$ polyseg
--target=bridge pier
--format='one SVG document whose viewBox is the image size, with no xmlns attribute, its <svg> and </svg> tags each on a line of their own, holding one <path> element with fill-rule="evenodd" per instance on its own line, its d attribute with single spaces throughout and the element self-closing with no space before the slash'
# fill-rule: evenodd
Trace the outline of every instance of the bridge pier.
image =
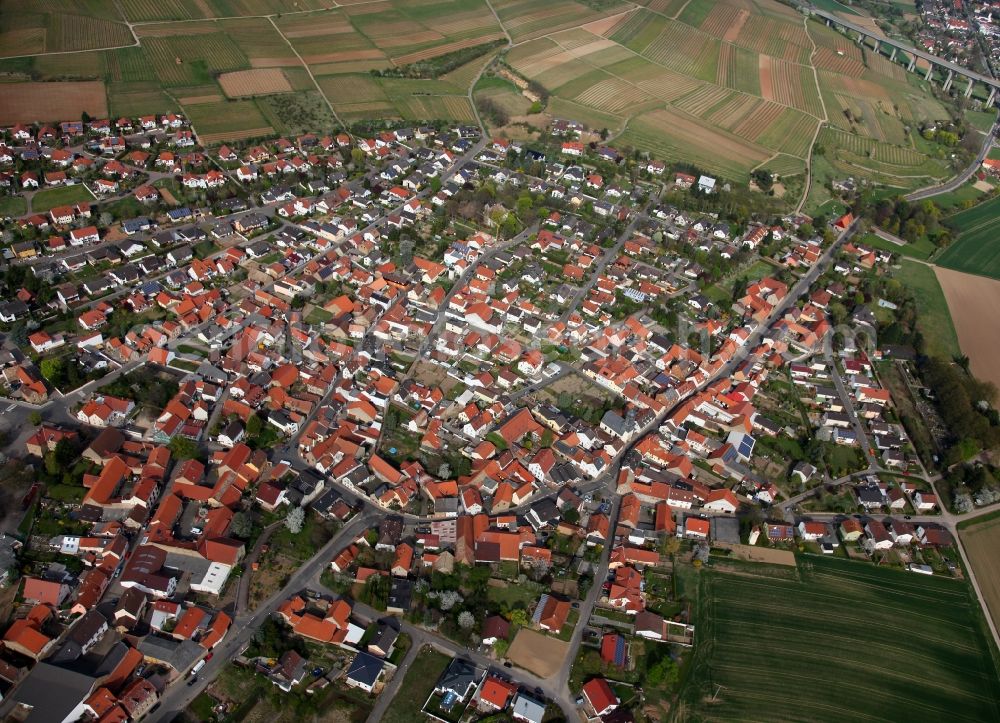
<svg viewBox="0 0 1000 723">
<path fill-rule="evenodd" d="M 964 96 L 966 99 L 970 98 L 973 92 L 974 88 L 974 82 L 972 78 L 969 78 L 967 88 L 965 89 Z"/>
<path fill-rule="evenodd" d="M 954 75 L 953 71 L 949 70 L 945 81 L 943 85 L 943 89 L 946 93 L 949 91 L 953 81 Z"/>
<path fill-rule="evenodd" d="M 996 99 L 996 87 L 991 87 L 989 96 L 987 102 L 987 106 L 993 107 Z"/>
<path fill-rule="evenodd" d="M 908 72 L 914 72 L 916 63 L 916 57 L 911 55 L 910 61 L 907 68 Z"/>
<path fill-rule="evenodd" d="M 931 79 L 933 71 L 933 64 L 930 64 L 925 75 L 925 80 L 929 82 L 931 81 Z"/>
<path fill-rule="evenodd" d="M 897 49 L 894 45 L 893 47 L 892 45 L 890 55 L 889 57 L 891 62 L 894 62 L 897 54 Z"/>
<path fill-rule="evenodd" d="M 864 45 L 864 40 L 865 42 L 866 37 L 864 34 L 859 32 L 858 35 L 857 43 L 860 45 Z"/>
</svg>

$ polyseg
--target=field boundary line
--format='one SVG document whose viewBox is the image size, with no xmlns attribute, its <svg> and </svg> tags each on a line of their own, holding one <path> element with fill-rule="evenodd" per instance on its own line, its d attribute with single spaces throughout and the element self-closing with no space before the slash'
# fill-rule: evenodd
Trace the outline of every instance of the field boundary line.
<svg viewBox="0 0 1000 723">
<path fill-rule="evenodd" d="M 333 10 L 342 9 L 341 5 L 335 4 L 326 7 L 311 9 L 268 14 L 211 17 L 205 18 L 187 18 L 168 20 L 152 20 L 133 22 L 127 20 L 123 21 L 131 27 L 165 24 L 200 22 L 211 22 L 225 20 L 258 19 L 270 19 L 278 15 L 282 17 L 292 15 L 327 12 Z M 370 0 L 374 2 L 381 2 L 384 0 Z M 123 18 L 127 16 L 122 12 Z"/>
<path fill-rule="evenodd" d="M 493 6 L 490 0 L 485 0 L 485 3 L 495 18 L 500 28 L 504 33 L 507 38 L 508 44 L 508 48 L 514 45 L 513 39 L 506 27 L 503 23 Z"/>
<path fill-rule="evenodd" d="M 657 12 L 659 14 L 670 19 L 677 20 L 686 8 L 691 2 L 693 0 L 687 0 L 681 8 L 677 12 L 673 17 L 667 16 L 666 14 Z"/>
<path fill-rule="evenodd" d="M 92 48 L 81 50 L 57 51 L 52 51 L 37 53 L 17 55 L 6 55 L 0 56 L 0 60 L 27 58 L 72 54 L 78 54 L 96 52 L 102 52 L 139 46 L 141 45 L 137 39 L 133 44 L 111 46 L 96 48 Z M 133 38 L 135 36 L 133 31 Z"/>
<path fill-rule="evenodd" d="M 800 214 L 807 201 L 813 183 L 811 162 L 814 148 L 824 124 L 829 123 L 829 114 L 825 104 L 814 60 L 818 47 L 809 30 L 808 17 L 803 17 L 803 28 L 813 47 L 809 57 L 809 66 L 812 70 L 813 77 L 823 113 L 823 118 L 819 120 L 805 158 L 806 164 L 805 174 L 806 180 L 802 195 L 796 207 L 795 213 Z"/>
<path fill-rule="evenodd" d="M 750 171 L 751 173 L 759 169 L 775 159 L 777 156 L 783 153 L 780 151 L 776 151 L 773 155 L 763 161 L 759 164 L 753 167 Z M 799 156 L 795 156 L 791 154 L 785 154 L 796 158 L 800 158 Z"/>
<path fill-rule="evenodd" d="M 341 127 L 347 130 L 347 127 L 337 113 L 329 99 L 316 79 L 309 65 L 306 63 L 290 41 L 282 32 L 275 22 L 272 15 L 266 17 L 278 34 L 285 42 L 306 71 L 309 77 L 331 112 L 334 118 Z"/>
</svg>

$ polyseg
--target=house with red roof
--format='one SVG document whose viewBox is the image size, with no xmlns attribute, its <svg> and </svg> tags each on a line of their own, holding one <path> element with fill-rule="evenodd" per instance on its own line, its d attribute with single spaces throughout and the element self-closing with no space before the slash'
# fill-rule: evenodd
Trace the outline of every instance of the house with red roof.
<svg viewBox="0 0 1000 723">
<path fill-rule="evenodd" d="M 614 710 L 619 704 L 619 700 L 606 680 L 601 677 L 592 679 L 584 684 L 581 691 L 586 703 L 596 716 L 602 716 Z"/>
</svg>

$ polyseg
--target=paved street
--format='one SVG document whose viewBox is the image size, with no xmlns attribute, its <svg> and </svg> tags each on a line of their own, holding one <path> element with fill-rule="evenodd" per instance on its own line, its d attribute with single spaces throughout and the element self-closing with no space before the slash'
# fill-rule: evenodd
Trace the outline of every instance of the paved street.
<svg viewBox="0 0 1000 723">
<path fill-rule="evenodd" d="M 195 684 L 187 686 L 186 681 L 179 681 L 168 689 L 161 700 L 159 709 L 144 720 L 154 723 L 169 721 L 191 703 L 232 659 L 237 656 L 250 641 L 258 627 L 277 609 L 284 600 L 301 590 L 328 565 L 334 553 L 373 525 L 377 518 L 371 511 L 365 511 L 349 522 L 311 558 L 296 571 L 286 585 L 253 611 L 237 615 L 228 635 L 215 650 L 212 658 L 201 670 Z"/>
</svg>

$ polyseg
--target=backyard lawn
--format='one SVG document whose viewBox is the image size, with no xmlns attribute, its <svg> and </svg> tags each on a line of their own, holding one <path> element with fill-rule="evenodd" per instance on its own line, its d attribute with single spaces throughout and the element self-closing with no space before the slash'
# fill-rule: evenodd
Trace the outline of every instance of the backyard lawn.
<svg viewBox="0 0 1000 723">
<path fill-rule="evenodd" d="M 439 677 L 451 660 L 448 656 L 428 648 L 421 651 L 410 667 L 393 701 L 382 719 L 384 723 L 410 723 L 424 718 L 418 712 L 433 690 Z"/>
<path fill-rule="evenodd" d="M 928 353 L 946 359 L 950 359 L 960 354 L 960 347 L 945 297 L 933 269 L 924 264 L 904 259 L 900 269 L 895 276 L 913 292 L 918 310 L 918 327 L 922 334 Z"/>
<path fill-rule="evenodd" d="M 31 205 L 33 213 L 42 213 L 58 206 L 93 200 L 93 196 L 85 186 L 77 184 L 46 189 L 39 191 L 32 198 Z"/>
</svg>

